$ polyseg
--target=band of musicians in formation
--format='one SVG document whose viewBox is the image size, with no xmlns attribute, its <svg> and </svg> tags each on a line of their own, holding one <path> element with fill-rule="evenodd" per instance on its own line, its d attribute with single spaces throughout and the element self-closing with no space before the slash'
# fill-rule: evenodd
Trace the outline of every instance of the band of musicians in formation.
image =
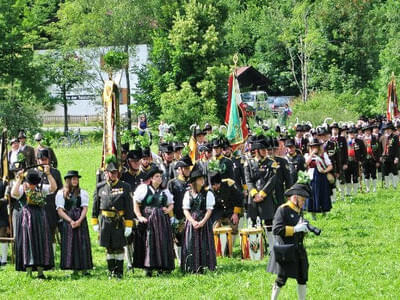
<svg viewBox="0 0 400 300">
<path fill-rule="evenodd" d="M 60 268 L 87 275 L 93 267 L 89 231 L 90 225 L 99 236 L 99 244 L 106 249 L 106 259 L 110 277 L 123 278 L 125 260 L 128 270 L 143 268 L 147 276 L 170 272 L 175 269 L 175 258 L 183 273 L 199 273 L 216 270 L 217 255 L 230 255 L 232 245 L 240 233 L 242 256 L 262 258 L 265 252 L 268 257 L 268 271 L 278 275 L 272 293 L 274 300 L 288 277 L 297 279 L 299 298 L 305 298 L 308 269 L 307 255 L 303 243 L 304 235 L 311 227 L 303 218 L 303 210 L 311 213 L 312 219 L 330 212 L 335 201 L 348 199 L 359 192 L 375 192 L 379 181 L 385 186 L 396 188 L 398 183 L 400 125 L 378 119 L 361 118 L 356 125 L 334 123 L 313 128 L 307 124 L 298 124 L 289 130 L 261 125 L 253 130 L 247 141 L 239 148 L 233 149 L 223 134 L 209 126 L 195 129 L 196 152 L 193 160 L 185 151 L 185 142 L 159 141 L 159 153 L 153 153 L 149 146 L 124 145 L 120 162 L 114 157 L 108 157 L 103 173 L 98 175 L 97 185 L 92 198 L 80 186 L 80 173 L 71 169 L 63 177 L 57 169 L 57 158 L 53 150 L 41 143 L 42 137 L 38 133 L 34 139 L 40 143 L 36 149 L 26 144 L 26 137 L 23 131 L 9 142 L 11 149 L 8 154 L 10 182 L 7 188 L 2 185 L 0 189 L 0 236 L 7 237 L 9 222 L 8 212 L 12 214 L 12 227 L 15 238 L 15 262 L 17 271 L 38 272 L 38 278 L 45 278 L 43 271 L 54 268 L 56 233 L 60 232 Z M 0 244 L 2 266 L 7 263 L 8 243 Z M 88 206 L 92 199 L 91 219 L 87 220 Z M 7 208 L 8 195 L 11 200 L 11 209 Z M 220 247 L 227 236 L 227 247 Z M 281 246 L 295 244 L 295 249 Z M 24 168 L 15 167 L 22 163 Z"/>
</svg>

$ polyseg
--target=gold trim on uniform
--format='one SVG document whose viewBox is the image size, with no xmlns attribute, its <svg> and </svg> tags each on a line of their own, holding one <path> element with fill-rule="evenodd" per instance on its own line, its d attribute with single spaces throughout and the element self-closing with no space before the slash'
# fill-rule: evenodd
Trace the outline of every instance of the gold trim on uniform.
<svg viewBox="0 0 400 300">
<path fill-rule="evenodd" d="M 259 192 L 262 197 L 264 198 L 268 195 L 263 191 L 261 191 Z"/>
<path fill-rule="evenodd" d="M 112 218 L 116 216 L 116 212 L 114 211 L 110 211 L 102 210 L 101 213 L 103 216 Z M 124 210 L 120 210 L 119 212 L 118 210 L 118 214 L 121 216 L 125 215 L 124 214 Z"/>
<path fill-rule="evenodd" d="M 234 209 L 233 213 L 236 214 L 240 214 L 242 212 L 242 208 L 240 207 L 234 207 Z"/>
<path fill-rule="evenodd" d="M 125 220 L 124 223 L 125 227 L 133 227 L 133 221 L 131 220 Z"/>
<path fill-rule="evenodd" d="M 98 225 L 99 221 L 98 222 L 98 218 L 92 218 L 91 220 L 91 224 L 94 225 Z"/>
<path fill-rule="evenodd" d="M 259 192 L 254 188 L 250 191 L 250 195 L 253 197 Z"/>
<path fill-rule="evenodd" d="M 294 227 L 292 226 L 285 226 L 285 235 L 286 237 L 291 236 L 295 235 L 294 234 Z"/>
</svg>

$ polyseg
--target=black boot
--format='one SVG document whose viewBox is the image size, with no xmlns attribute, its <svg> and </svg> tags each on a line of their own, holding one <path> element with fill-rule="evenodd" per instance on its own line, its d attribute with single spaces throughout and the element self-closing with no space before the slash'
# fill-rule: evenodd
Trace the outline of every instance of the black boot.
<svg viewBox="0 0 400 300">
<path fill-rule="evenodd" d="M 109 275 L 109 279 L 111 279 L 115 274 L 116 264 L 116 260 L 114 259 L 110 259 L 108 260 L 107 260 Z"/>
<path fill-rule="evenodd" d="M 123 275 L 123 260 L 116 260 L 116 263 L 115 274 L 118 279 L 122 279 Z"/>
</svg>

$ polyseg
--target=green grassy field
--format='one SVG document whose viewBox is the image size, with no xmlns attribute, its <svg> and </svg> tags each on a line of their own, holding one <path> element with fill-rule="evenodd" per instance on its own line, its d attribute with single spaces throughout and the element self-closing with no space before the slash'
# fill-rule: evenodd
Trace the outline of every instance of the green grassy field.
<svg viewBox="0 0 400 300">
<path fill-rule="evenodd" d="M 357 196 L 351 201 L 335 203 L 332 212 L 325 217 L 320 217 L 313 224 L 321 228 L 324 232 L 318 237 L 309 234 L 306 241 L 310 264 L 308 288 L 308 299 L 400 299 L 400 210 L 398 202 L 400 191 L 386 190 L 379 190 L 377 194 L 370 193 Z M 24 273 L 14 272 L 14 266 L 10 264 L 0 270 L 0 294 L 2 299 L 43 298 L 69 299 L 95 297 L 111 298 L 160 299 L 269 299 L 271 287 L 276 276 L 265 272 L 268 257 L 261 262 L 241 261 L 238 242 L 234 250 L 235 258 L 218 259 L 218 271 L 204 275 L 182 275 L 178 269 L 171 274 L 147 279 L 142 270 L 137 269 L 134 274 L 130 273 L 121 281 L 107 279 L 105 256 L 105 251 L 97 245 L 97 236 L 91 231 L 95 267 L 90 278 L 71 279 L 66 276 L 71 273 L 58 270 L 46 272 L 52 279 L 45 281 L 27 278 Z M 82 175 L 81 186 L 92 194 L 95 186 L 95 173 L 100 161 L 101 149 L 98 145 L 92 149 L 79 148 L 75 149 L 56 149 L 62 174 L 71 169 L 77 169 Z M 297 299 L 295 280 L 289 280 L 280 295 L 280 299 Z M 59 248 L 55 265 L 59 265 Z"/>
</svg>

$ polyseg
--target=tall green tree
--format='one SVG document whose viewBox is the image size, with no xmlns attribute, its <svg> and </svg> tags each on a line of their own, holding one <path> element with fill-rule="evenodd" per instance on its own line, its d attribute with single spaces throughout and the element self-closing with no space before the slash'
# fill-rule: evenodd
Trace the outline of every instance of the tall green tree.
<svg viewBox="0 0 400 300">
<path fill-rule="evenodd" d="M 97 0 L 71 0 L 64 3 L 58 13 L 59 22 L 56 27 L 62 40 L 67 46 L 74 47 L 114 47 L 118 50 L 121 49 L 129 56 L 135 55 L 130 51 L 130 47 L 140 43 L 148 42 L 148 33 L 155 24 L 153 22 L 152 1 L 126 0 L 111 0 L 107 1 Z M 127 105 L 130 106 L 131 101 L 130 88 L 131 90 L 130 71 L 130 67 L 127 63 L 124 70 L 127 87 Z M 128 127 L 131 128 L 131 112 L 128 108 Z"/>
<path fill-rule="evenodd" d="M 223 25 L 227 17 L 227 7 L 216 1 L 201 1 L 191 0 L 184 3 L 181 9 L 175 12 L 172 23 L 168 21 L 171 17 L 163 16 L 165 27 L 157 28 L 153 34 L 152 45 L 150 56 L 151 61 L 141 73 L 139 77 L 139 91 L 137 98 L 140 106 L 151 113 L 154 118 L 158 118 L 163 109 L 160 101 L 167 90 L 171 90 L 171 83 L 179 91 L 185 81 L 185 86 L 190 85 L 192 91 L 198 95 L 202 101 L 215 104 L 217 117 L 221 120 L 223 115 L 223 110 L 225 106 L 225 96 L 229 69 L 226 48 L 223 43 L 224 29 Z M 168 13 L 173 11 L 165 9 Z M 167 122 L 172 121 L 164 118 Z"/>
<path fill-rule="evenodd" d="M 56 50 L 48 53 L 45 58 L 48 67 L 46 71 L 49 83 L 55 85 L 60 93 L 60 97 L 56 97 L 56 101 L 62 103 L 64 110 L 64 135 L 68 135 L 68 106 L 71 102 L 67 97 L 67 93 L 71 91 L 74 88 L 85 83 L 87 84 L 94 77 L 88 72 L 89 68 L 87 62 L 72 51 L 62 50 Z"/>
<path fill-rule="evenodd" d="M 42 60 L 35 54 L 34 50 L 47 40 L 41 29 L 49 20 L 51 15 L 50 11 L 42 10 L 46 5 L 43 1 L 35 1 L 19 0 L 17 1 L 5 0 L 0 2 L 0 101 L 1 105 L 0 122 L 1 125 L 10 129 L 12 134 L 16 134 L 19 128 L 36 128 L 40 123 L 38 113 L 44 104 L 48 103 L 49 98 L 46 89 L 48 84 L 44 77 L 44 71 L 45 67 Z M 51 6 L 52 0 L 47 4 Z M 26 9 L 29 5 L 30 10 Z"/>
</svg>

